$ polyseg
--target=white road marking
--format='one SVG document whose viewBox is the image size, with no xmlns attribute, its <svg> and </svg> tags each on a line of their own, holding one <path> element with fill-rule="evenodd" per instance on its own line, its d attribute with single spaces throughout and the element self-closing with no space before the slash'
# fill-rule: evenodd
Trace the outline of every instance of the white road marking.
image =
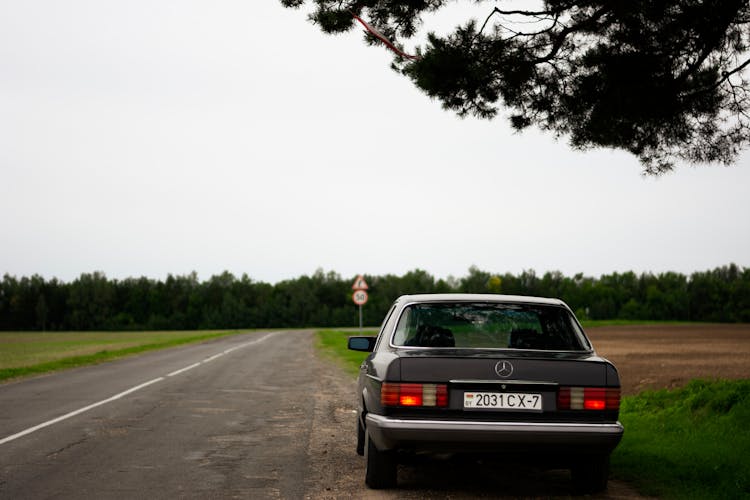
<svg viewBox="0 0 750 500">
<path fill-rule="evenodd" d="M 14 440 L 34 432 L 92 409 L 121 398 L 126 395 L 158 382 L 165 379 L 163 377 L 159 377 L 129 389 L 104 400 L 92 404 L 35 426 L 27 429 L 15 434 L 2 439 L 0 439 L 0 445 Z"/>
<path fill-rule="evenodd" d="M 167 377 L 171 377 L 187 371 L 201 365 L 201 362 L 198 362 L 186 367 L 172 372 L 168 374 L 167 373 Z"/>
<path fill-rule="evenodd" d="M 0 445 L 4 444 L 75 416 L 95 408 L 119 399 L 146 387 L 166 379 L 164 377 L 171 377 L 182 373 L 218 358 L 235 350 L 262 342 L 275 335 L 282 332 L 273 332 L 254 340 L 246 342 L 209 357 L 202 361 L 172 372 L 164 376 L 159 377 L 130 388 L 111 397 L 73 411 L 61 416 L 26 429 L 22 431 L 4 438 L 0 439 Z"/>
<path fill-rule="evenodd" d="M 224 355 L 224 353 L 222 352 L 217 354 L 203 360 L 202 363 L 207 363 L 216 359 Z"/>
</svg>

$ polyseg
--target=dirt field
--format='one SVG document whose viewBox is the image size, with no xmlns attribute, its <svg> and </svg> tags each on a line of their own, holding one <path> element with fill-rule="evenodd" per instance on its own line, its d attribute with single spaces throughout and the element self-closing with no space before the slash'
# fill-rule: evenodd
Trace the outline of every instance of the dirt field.
<svg viewBox="0 0 750 500">
<path fill-rule="evenodd" d="M 599 354 L 613 362 L 619 370 L 624 395 L 630 395 L 646 389 L 672 388 L 681 386 L 695 378 L 724 378 L 729 379 L 750 378 L 750 325 L 707 324 L 679 326 L 603 327 L 587 329 L 587 333 Z"/>
</svg>

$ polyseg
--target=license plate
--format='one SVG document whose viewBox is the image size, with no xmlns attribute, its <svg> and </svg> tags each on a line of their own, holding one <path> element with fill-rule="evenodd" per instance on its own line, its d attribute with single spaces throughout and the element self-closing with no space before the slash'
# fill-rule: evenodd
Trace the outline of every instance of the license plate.
<svg viewBox="0 0 750 500">
<path fill-rule="evenodd" d="M 509 410 L 532 411 L 542 411 L 542 395 L 537 393 L 509 393 L 473 392 L 464 392 L 464 409 L 492 409 Z"/>
</svg>

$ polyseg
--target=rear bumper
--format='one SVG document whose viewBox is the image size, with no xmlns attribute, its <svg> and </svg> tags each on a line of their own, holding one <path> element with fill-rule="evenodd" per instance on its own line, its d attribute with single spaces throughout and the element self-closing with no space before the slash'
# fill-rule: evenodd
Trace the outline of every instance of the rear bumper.
<svg viewBox="0 0 750 500">
<path fill-rule="evenodd" d="M 366 417 L 367 432 L 378 449 L 385 450 L 400 448 L 429 449 L 443 451 L 483 450 L 487 451 L 511 449 L 522 449 L 528 451 L 570 452 L 581 453 L 610 453 L 617 445 L 623 436 L 623 426 L 619 423 L 538 423 L 516 422 L 494 422 L 463 420 L 435 420 L 401 419 L 368 413 Z"/>
</svg>

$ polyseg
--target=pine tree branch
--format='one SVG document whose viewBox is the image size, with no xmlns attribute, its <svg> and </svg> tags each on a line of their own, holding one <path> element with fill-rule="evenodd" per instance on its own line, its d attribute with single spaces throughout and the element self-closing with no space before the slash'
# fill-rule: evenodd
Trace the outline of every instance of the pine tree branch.
<svg viewBox="0 0 750 500">
<path fill-rule="evenodd" d="M 712 85 L 694 91 L 683 95 L 684 98 L 690 98 L 697 95 L 717 89 L 719 87 L 728 80 L 733 75 L 741 71 L 749 65 L 750 65 L 750 57 L 741 64 L 733 69 L 729 71 L 723 71 L 722 76 L 719 80 Z"/>
<path fill-rule="evenodd" d="M 611 6 L 605 5 L 589 17 L 579 23 L 564 28 L 556 37 L 548 54 L 540 58 L 537 58 L 532 61 L 534 64 L 538 64 L 546 62 L 554 58 L 562 47 L 568 35 L 590 27 L 594 25 L 606 14 L 611 10 Z"/>
<path fill-rule="evenodd" d="M 554 14 L 555 12 L 549 10 L 543 11 L 534 11 L 512 10 L 508 11 L 499 9 L 500 8 L 495 7 L 493 13 L 498 13 L 502 15 L 517 15 L 530 16 L 528 17 L 535 16 L 541 16 L 546 15 L 548 16 Z"/>
<path fill-rule="evenodd" d="M 750 58 L 749 58 L 731 71 L 726 71 L 722 73 L 722 78 L 716 83 L 716 87 L 728 80 L 730 76 L 737 73 L 741 71 L 750 64 Z"/>
<path fill-rule="evenodd" d="M 506 15 L 519 14 L 531 17 L 537 17 L 539 21 L 551 21 L 552 25 L 546 29 L 535 32 L 517 32 L 507 27 L 503 26 L 506 30 L 512 32 L 516 38 L 518 36 L 533 37 L 550 32 L 559 24 L 560 12 L 544 11 L 545 12 L 516 11 L 504 11 L 495 7 L 492 12 L 488 15 L 477 34 L 477 36 L 482 33 L 492 16 L 496 14 Z M 539 18 L 539 16 L 547 16 L 546 19 Z"/>
<path fill-rule="evenodd" d="M 492 12 L 488 15 L 480 29 L 477 34 L 477 36 L 481 34 L 485 28 L 491 17 L 497 13 L 501 12 L 498 8 L 494 8 Z"/>
</svg>

